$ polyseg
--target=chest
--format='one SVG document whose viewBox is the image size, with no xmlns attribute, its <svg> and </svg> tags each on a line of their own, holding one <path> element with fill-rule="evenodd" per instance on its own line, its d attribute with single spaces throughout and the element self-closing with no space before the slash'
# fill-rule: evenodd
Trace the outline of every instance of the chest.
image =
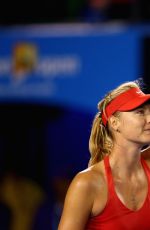
<svg viewBox="0 0 150 230">
<path fill-rule="evenodd" d="M 114 179 L 114 190 L 116 194 L 116 195 L 122 204 L 129 209 L 135 211 L 140 209 L 143 205 L 147 197 L 148 191 L 148 181 L 146 176 L 144 174 L 143 177 L 134 179 L 135 180 L 120 180 Z"/>
</svg>

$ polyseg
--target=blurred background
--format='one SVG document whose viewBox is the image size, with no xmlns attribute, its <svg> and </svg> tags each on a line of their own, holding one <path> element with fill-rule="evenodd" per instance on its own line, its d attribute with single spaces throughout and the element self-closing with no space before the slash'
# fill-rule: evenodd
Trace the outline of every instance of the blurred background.
<svg viewBox="0 0 150 230">
<path fill-rule="evenodd" d="M 63 206 L 65 194 L 72 179 L 77 173 L 87 167 L 90 156 L 88 148 L 88 142 L 93 118 L 97 110 L 97 102 L 110 90 L 123 82 L 142 78 L 145 84 L 145 92 L 150 92 L 150 2 L 145 0 L 62 0 L 48 1 L 44 0 L 40 2 L 1 2 L 0 23 L 0 230 L 57 230 Z"/>
</svg>

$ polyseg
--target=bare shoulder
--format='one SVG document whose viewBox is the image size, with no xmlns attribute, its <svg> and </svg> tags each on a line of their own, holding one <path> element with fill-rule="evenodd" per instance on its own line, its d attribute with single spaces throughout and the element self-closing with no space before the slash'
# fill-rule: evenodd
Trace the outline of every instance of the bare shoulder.
<svg viewBox="0 0 150 230">
<path fill-rule="evenodd" d="M 78 173 L 73 179 L 70 185 L 67 193 L 67 197 L 71 197 L 72 199 L 72 195 L 77 198 L 81 200 L 79 201 L 78 199 L 78 202 L 87 202 L 87 198 L 88 200 L 90 209 L 92 210 L 93 205 L 97 197 L 103 198 L 102 194 L 103 194 L 106 189 L 106 182 L 104 166 L 103 161 L 102 161 Z"/>
<path fill-rule="evenodd" d="M 75 177 L 73 181 L 73 183 L 74 183 L 78 186 L 84 187 L 85 189 L 89 189 L 89 190 L 93 189 L 99 185 L 104 185 L 105 181 L 105 175 L 103 162 L 100 162 L 96 164 L 95 165 L 88 168 L 78 173 Z"/>
<path fill-rule="evenodd" d="M 95 216 L 99 214 L 104 208 L 106 204 L 107 200 L 107 185 L 105 171 L 103 162 L 104 161 L 100 162 L 91 167 L 90 167 L 85 170 L 78 173 L 74 179 L 72 183 L 73 188 L 74 192 L 76 190 L 79 194 L 78 195 L 82 197 L 83 194 L 89 202 L 91 202 L 90 210 L 90 214 L 91 216 Z"/>
<path fill-rule="evenodd" d="M 89 217 L 101 212 L 105 206 L 106 200 L 104 197 L 106 184 L 105 180 L 105 176 L 103 162 L 99 162 L 93 166 L 86 169 L 78 173 L 73 179 L 70 185 L 66 195 L 64 206 L 58 230 L 71 230 L 69 229 L 76 230 L 85 229 L 85 226 Z"/>
<path fill-rule="evenodd" d="M 145 160 L 149 166 L 150 168 L 150 146 L 148 146 L 148 147 L 143 150 L 142 150 L 141 154 L 142 156 Z"/>
</svg>

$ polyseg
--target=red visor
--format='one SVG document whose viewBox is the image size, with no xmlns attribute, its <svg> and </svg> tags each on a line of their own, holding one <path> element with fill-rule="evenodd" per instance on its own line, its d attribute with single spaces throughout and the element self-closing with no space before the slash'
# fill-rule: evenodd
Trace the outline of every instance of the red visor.
<svg viewBox="0 0 150 230">
<path fill-rule="evenodd" d="M 141 105 L 148 100 L 150 100 L 150 94 L 145 94 L 138 88 L 136 88 L 134 87 L 122 93 L 115 98 L 107 105 L 105 109 L 105 114 L 103 111 L 102 116 L 102 120 L 104 125 L 106 126 L 108 120 L 110 116 L 114 114 L 115 112 L 120 111 L 128 111 L 136 108 Z"/>
</svg>

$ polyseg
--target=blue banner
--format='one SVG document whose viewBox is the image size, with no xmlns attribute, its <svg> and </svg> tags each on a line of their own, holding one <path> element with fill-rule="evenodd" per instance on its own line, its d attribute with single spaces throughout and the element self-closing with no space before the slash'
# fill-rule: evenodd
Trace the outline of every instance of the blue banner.
<svg viewBox="0 0 150 230">
<path fill-rule="evenodd" d="M 0 28 L 0 100 L 16 100 L 48 103 L 52 104 L 55 103 L 72 106 L 78 106 L 87 109 L 95 109 L 97 103 L 106 92 L 124 81 L 135 80 L 139 75 L 139 39 L 136 32 L 131 32 L 127 26 L 111 25 L 101 26 L 79 25 L 68 25 L 28 26 L 5 28 Z"/>
</svg>

